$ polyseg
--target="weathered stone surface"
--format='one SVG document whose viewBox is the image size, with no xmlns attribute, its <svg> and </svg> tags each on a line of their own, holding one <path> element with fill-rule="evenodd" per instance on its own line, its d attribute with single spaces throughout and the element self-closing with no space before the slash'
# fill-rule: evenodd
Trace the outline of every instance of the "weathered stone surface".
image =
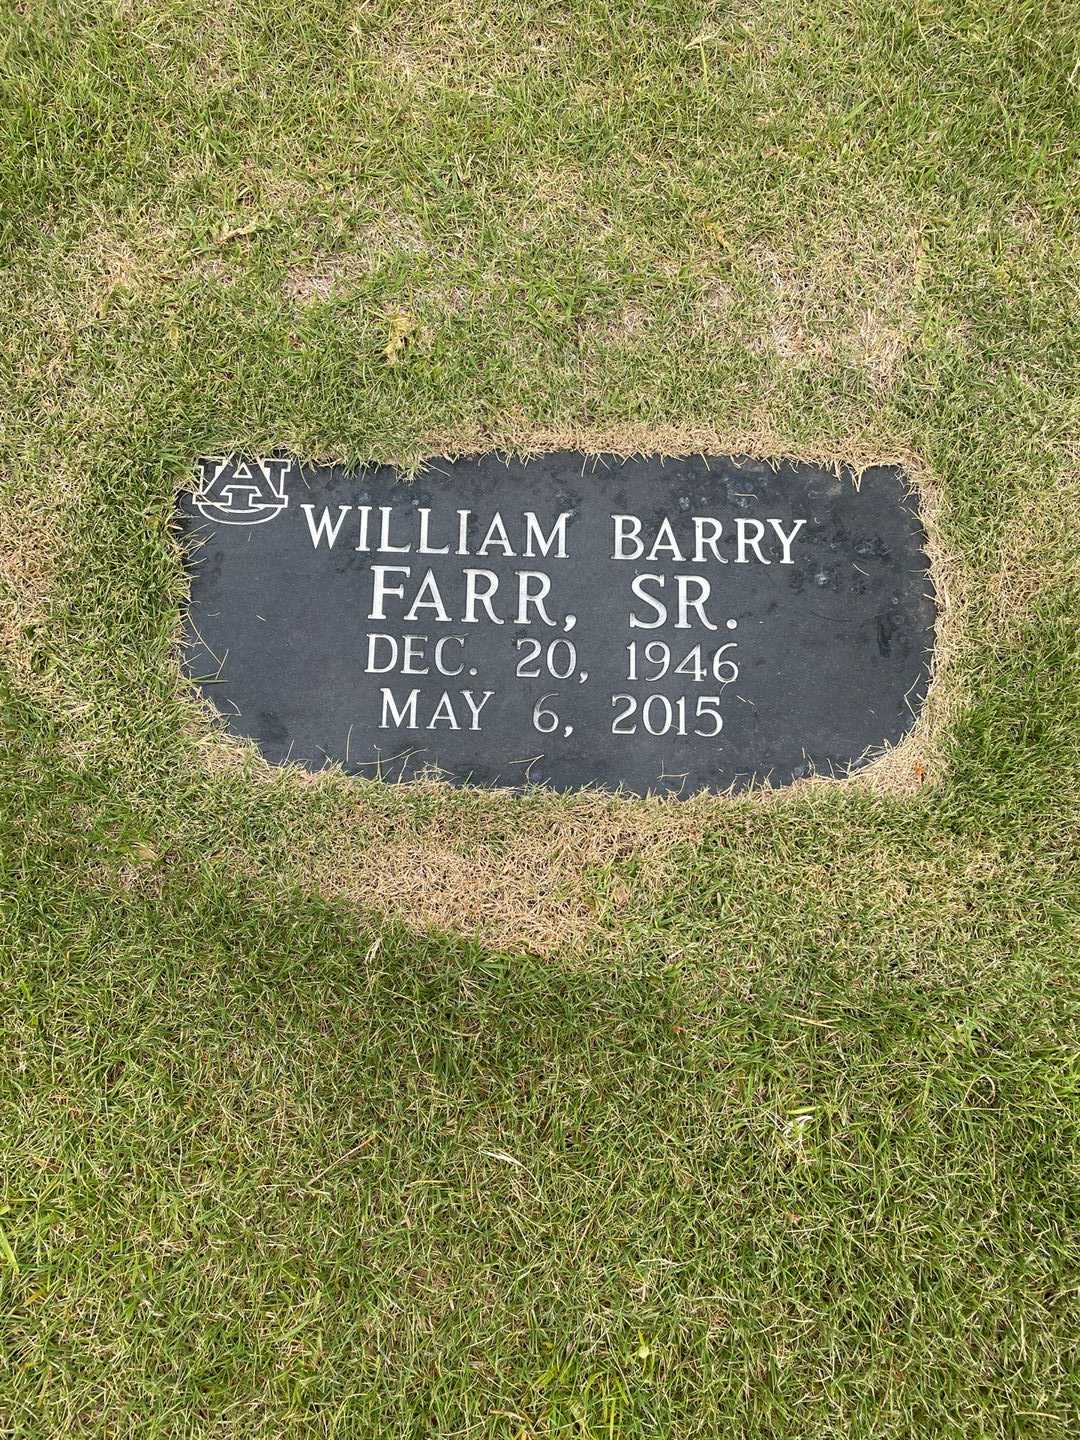
<svg viewBox="0 0 1080 1440">
<path fill-rule="evenodd" d="M 347 472 L 281 459 L 202 461 L 199 491 L 180 502 L 192 580 L 184 662 L 236 734 L 253 738 L 269 761 L 318 768 L 337 761 L 347 770 L 397 781 L 436 766 L 457 783 L 622 788 L 636 793 L 720 790 L 767 778 L 776 785 L 813 772 L 842 774 L 909 729 L 926 691 L 935 612 L 922 529 L 901 473 L 887 466 L 867 471 L 859 483 L 811 467 L 718 457 L 604 462 L 563 451 L 518 464 L 493 455 L 434 464 L 412 484 L 385 467 Z"/>
</svg>

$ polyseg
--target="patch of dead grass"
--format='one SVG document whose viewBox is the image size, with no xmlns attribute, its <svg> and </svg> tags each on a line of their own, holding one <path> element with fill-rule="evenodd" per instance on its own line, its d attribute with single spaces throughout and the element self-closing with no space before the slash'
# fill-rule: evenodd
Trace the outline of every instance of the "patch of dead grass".
<svg viewBox="0 0 1080 1440">
<path fill-rule="evenodd" d="M 698 298 L 698 309 L 704 326 L 718 318 L 726 318 L 730 316 L 735 297 L 730 283 L 714 275 L 706 278 L 702 284 Z"/>
<path fill-rule="evenodd" d="M 631 301 L 609 316 L 606 321 L 601 323 L 596 332 L 601 340 L 610 343 L 624 343 L 639 336 L 647 329 L 651 319 L 648 309 L 639 302 Z"/>
<path fill-rule="evenodd" d="M 781 391 L 789 374 L 844 366 L 860 373 L 879 394 L 893 385 L 918 333 L 917 300 L 922 249 L 920 228 L 913 222 L 886 236 L 868 226 L 863 232 L 839 226 L 803 252 L 779 243 L 761 242 L 731 255 L 721 234 L 690 265 L 699 277 L 689 327 L 711 343 L 721 334 L 725 342 L 743 347 L 771 364 Z M 639 302 L 634 302 L 586 327 L 589 335 L 604 344 L 633 343 L 649 329 L 650 310 Z M 593 223 L 571 188 L 544 189 L 542 174 L 534 178 L 545 215 L 576 212 L 582 223 Z M 673 279 L 680 266 L 672 261 L 665 271 Z"/>
<path fill-rule="evenodd" d="M 377 218 L 366 226 L 363 237 L 363 243 L 369 255 L 382 259 L 393 254 L 421 255 L 427 252 L 427 244 L 418 221 L 412 216 L 388 209 L 383 209 Z"/>
<path fill-rule="evenodd" d="M 8 477 L 0 476 L 0 654 L 15 683 L 27 692 L 38 687 L 41 682 L 33 667 L 34 637 L 47 618 L 52 587 L 61 550 L 61 517 L 58 504 L 45 502 L 15 486 Z"/>
<path fill-rule="evenodd" d="M 514 10 L 509 23 L 470 4 L 468 0 L 434 0 L 419 19 L 415 11 L 403 6 L 398 17 L 383 20 L 375 32 L 359 18 L 352 31 L 358 49 L 377 61 L 381 69 L 397 82 L 422 92 L 452 85 L 475 94 L 493 93 L 492 62 L 496 56 L 500 78 L 554 73 L 573 38 L 573 27 L 529 22 L 528 16 Z"/>
<path fill-rule="evenodd" d="M 763 356 L 776 357 L 797 367 L 831 364 L 838 360 L 864 373 L 876 388 L 885 389 L 892 383 L 917 333 L 916 301 L 922 245 L 920 228 L 912 222 L 887 241 L 875 233 L 839 230 L 821 250 L 804 258 L 764 243 L 747 251 L 745 271 L 759 302 L 759 326 L 750 337 L 750 348 Z"/>
<path fill-rule="evenodd" d="M 178 232 L 159 212 L 126 216 L 120 224 L 99 216 L 85 231 L 66 259 L 71 271 L 83 284 L 87 315 L 99 317 L 105 313 L 114 297 L 143 297 L 169 279 L 176 261 Z"/>
<path fill-rule="evenodd" d="M 421 229 L 414 217 L 386 211 L 364 228 L 362 234 L 347 253 L 315 255 L 303 263 L 290 268 L 281 287 L 286 300 L 302 306 L 326 301 L 345 294 L 398 255 L 421 256 L 428 249 Z"/>
<path fill-rule="evenodd" d="M 1011 543 L 1002 548 L 999 567 L 989 580 L 990 623 L 995 634 L 1011 633 L 1031 613 L 1041 593 L 1053 585 L 1075 584 L 1080 575 L 1080 548 L 1076 536 L 1076 518 L 1080 510 L 1080 458 L 1074 446 L 1071 463 L 1060 476 L 1056 484 L 1035 495 L 1029 489 L 1024 510 L 1011 527 Z"/>
<path fill-rule="evenodd" d="M 575 248 L 590 251 L 596 271 L 603 269 L 595 260 L 615 232 L 612 217 L 600 204 L 585 198 L 589 179 L 587 172 L 570 164 L 556 168 L 540 165 L 521 177 L 519 195 L 513 207 L 513 221 L 516 234 L 533 243 L 540 238 L 550 241 L 559 237 L 572 238 Z"/>
<path fill-rule="evenodd" d="M 326 301 L 350 287 L 358 278 L 370 274 L 372 267 L 357 257 L 324 256 L 316 258 L 308 264 L 293 266 L 287 273 L 282 285 L 282 292 L 286 300 L 302 306 Z"/>
<path fill-rule="evenodd" d="M 631 858 L 635 861 L 635 888 L 652 893 L 670 880 L 678 846 L 698 842 L 711 807 L 696 800 L 681 804 L 662 801 L 629 802 L 593 792 L 515 801 L 497 792 L 455 798 L 444 784 L 420 787 L 438 806 L 418 829 L 403 821 L 399 810 L 373 815 L 345 776 L 329 774 L 306 783 L 352 789 L 357 802 L 311 839 L 310 849 L 298 846 L 293 863 L 296 881 L 316 885 L 322 893 L 391 914 L 412 926 L 479 935 L 489 944 L 546 954 L 579 944 L 617 919 L 596 906 L 595 884 L 597 872 Z M 630 897 L 628 887 L 612 896 L 615 910 Z"/>
</svg>

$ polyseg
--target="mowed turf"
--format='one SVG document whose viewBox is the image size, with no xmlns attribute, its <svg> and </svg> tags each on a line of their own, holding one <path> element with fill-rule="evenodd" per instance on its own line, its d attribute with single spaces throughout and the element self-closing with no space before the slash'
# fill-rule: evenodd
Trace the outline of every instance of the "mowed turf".
<svg viewBox="0 0 1080 1440">
<path fill-rule="evenodd" d="M 1077 711 L 1077 7 L 1069 3 L 483 3 L 23 2 L 3 9 L 0 164 L 0 677 L 3 717 L 0 780 L 0 1433 L 21 1437 L 1056 1437 L 1077 1433 Z M 594 797 L 504 796 L 275 774 L 223 741 L 179 681 L 175 647 L 184 580 L 170 524 L 176 490 L 198 454 L 283 447 L 310 458 L 415 462 L 440 450 L 569 442 L 600 450 L 728 448 L 863 460 L 904 456 L 925 483 L 942 597 L 942 659 L 925 736 L 890 783 L 669 806 Z"/>
</svg>

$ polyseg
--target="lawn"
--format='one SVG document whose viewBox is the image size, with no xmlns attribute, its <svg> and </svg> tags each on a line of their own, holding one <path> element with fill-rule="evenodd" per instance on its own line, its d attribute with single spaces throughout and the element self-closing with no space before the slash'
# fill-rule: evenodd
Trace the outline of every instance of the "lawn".
<svg viewBox="0 0 1080 1440">
<path fill-rule="evenodd" d="M 740 0 L 718 5 L 655 0 L 221 0 L 11 0 L 0 16 L 0 882 L 0 1434 L 16 1437 L 799 1437 L 1067 1437 L 1077 1428 L 1077 839 L 1080 829 L 1078 161 L 1080 94 L 1075 0 Z M 921 487 L 941 601 L 937 675 L 916 741 L 863 780 L 680 802 L 391 786 L 271 768 L 225 737 L 181 680 L 176 656 L 184 577 L 171 517 L 196 455 L 283 448 L 310 459 L 417 463 L 435 454 L 569 445 L 604 453 L 712 451 L 906 463 Z"/>
</svg>

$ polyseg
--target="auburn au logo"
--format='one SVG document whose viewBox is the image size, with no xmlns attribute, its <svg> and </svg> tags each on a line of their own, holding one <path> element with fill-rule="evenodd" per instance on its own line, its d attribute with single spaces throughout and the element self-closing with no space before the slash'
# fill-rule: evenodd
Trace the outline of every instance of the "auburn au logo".
<svg viewBox="0 0 1080 1440">
<path fill-rule="evenodd" d="M 242 457 L 208 457 L 200 460 L 200 483 L 194 495 L 195 506 L 205 518 L 227 524 L 248 525 L 263 523 L 277 516 L 289 504 L 284 481 L 294 463 L 291 458 L 250 459 Z"/>
</svg>

